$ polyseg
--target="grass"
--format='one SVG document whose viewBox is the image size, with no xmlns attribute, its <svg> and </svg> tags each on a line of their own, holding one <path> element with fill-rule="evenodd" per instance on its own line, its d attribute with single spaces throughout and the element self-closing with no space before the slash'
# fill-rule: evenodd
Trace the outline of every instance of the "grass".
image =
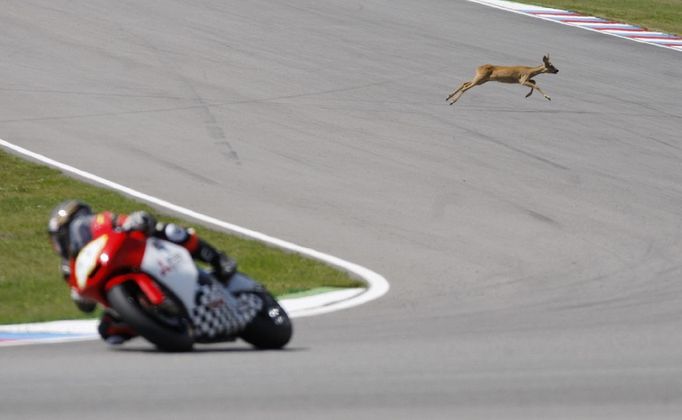
<svg viewBox="0 0 682 420">
<path fill-rule="evenodd" d="M 673 34 L 682 34 L 682 0 L 549 0 L 527 1 L 519 2 L 531 4 L 574 11 L 590 15 L 611 19 Z"/>
<path fill-rule="evenodd" d="M 77 198 L 90 204 L 95 211 L 111 210 L 117 213 L 126 213 L 143 208 L 164 221 L 171 221 L 195 227 L 201 237 L 223 250 L 238 261 L 240 270 L 261 281 L 277 296 L 319 287 L 357 287 L 362 284 L 346 274 L 323 263 L 267 246 L 259 242 L 227 234 L 163 215 L 150 207 L 114 192 L 72 179 L 53 169 L 31 163 L 0 150 L 0 324 L 83 318 L 83 314 L 77 310 L 69 298 L 68 289 L 58 271 L 59 258 L 54 254 L 47 238 L 47 220 L 53 206 L 66 199 Z"/>
</svg>

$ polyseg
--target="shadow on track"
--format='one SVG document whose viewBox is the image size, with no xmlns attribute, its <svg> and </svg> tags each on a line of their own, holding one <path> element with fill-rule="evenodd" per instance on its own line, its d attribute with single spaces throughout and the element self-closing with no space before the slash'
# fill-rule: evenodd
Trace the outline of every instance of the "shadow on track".
<svg viewBox="0 0 682 420">
<path fill-rule="evenodd" d="M 211 353 L 252 353 L 275 352 L 290 353 L 295 352 L 308 351 L 310 348 L 298 347 L 289 347 L 282 349 L 277 349 L 273 350 L 269 349 L 259 349 L 251 347 L 216 347 L 212 345 L 211 347 L 204 347 L 202 346 L 196 347 L 191 351 L 182 353 L 174 352 L 167 352 L 161 351 L 152 346 L 140 345 L 135 346 L 117 347 L 111 346 L 107 349 L 114 352 L 127 353 L 143 353 L 166 354 L 188 354 Z"/>
</svg>

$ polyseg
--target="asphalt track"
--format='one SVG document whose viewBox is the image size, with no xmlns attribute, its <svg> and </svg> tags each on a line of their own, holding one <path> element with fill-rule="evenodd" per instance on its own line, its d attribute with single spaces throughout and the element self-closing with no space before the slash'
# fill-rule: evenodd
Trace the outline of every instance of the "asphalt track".
<svg viewBox="0 0 682 420">
<path fill-rule="evenodd" d="M 463 1 L 84 1 L 4 1 L 0 11 L 0 138 L 179 205 L 361 264 L 386 276 L 392 290 L 380 300 L 349 310 L 297 320 L 294 340 L 286 352 L 256 352 L 241 344 L 207 347 L 193 354 L 158 354 L 140 341 L 114 351 L 97 342 L 0 348 L 0 412 L 2 419 L 237 418 L 538 418 L 680 418 L 682 414 L 682 207 L 682 55 L 676 52 L 512 14 Z M 548 51 L 560 73 L 536 78 L 553 102 L 518 86 L 488 84 L 468 91 L 454 107 L 445 105 L 445 96 L 481 63 L 535 65 Z"/>
</svg>

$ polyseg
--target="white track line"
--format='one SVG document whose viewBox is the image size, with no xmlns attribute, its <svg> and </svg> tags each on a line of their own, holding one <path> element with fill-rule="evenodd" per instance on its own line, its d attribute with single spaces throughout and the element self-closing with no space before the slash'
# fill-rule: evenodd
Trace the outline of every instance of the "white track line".
<svg viewBox="0 0 682 420">
<path fill-rule="evenodd" d="M 321 252 L 310 248 L 304 247 L 220 220 L 171 203 L 161 199 L 140 192 L 98 176 L 67 165 L 0 139 L 0 145 L 15 152 L 51 166 L 97 183 L 109 188 L 158 206 L 166 208 L 175 212 L 222 228 L 235 233 L 287 250 L 308 256 L 348 272 L 358 277 L 367 283 L 367 289 L 348 289 L 352 292 L 333 292 L 290 300 L 296 302 L 292 308 L 291 317 L 301 317 L 321 314 L 357 306 L 378 298 L 388 292 L 390 286 L 386 279 L 379 274 L 367 268 Z"/>
</svg>

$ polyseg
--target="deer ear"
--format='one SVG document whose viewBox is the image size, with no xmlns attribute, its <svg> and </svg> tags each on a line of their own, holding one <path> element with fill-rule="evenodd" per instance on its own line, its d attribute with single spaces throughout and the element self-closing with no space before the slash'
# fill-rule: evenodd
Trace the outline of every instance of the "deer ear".
<svg viewBox="0 0 682 420">
<path fill-rule="evenodd" d="M 549 61 L 549 58 L 550 56 L 548 52 L 543 58 L 543 61 Z"/>
</svg>

